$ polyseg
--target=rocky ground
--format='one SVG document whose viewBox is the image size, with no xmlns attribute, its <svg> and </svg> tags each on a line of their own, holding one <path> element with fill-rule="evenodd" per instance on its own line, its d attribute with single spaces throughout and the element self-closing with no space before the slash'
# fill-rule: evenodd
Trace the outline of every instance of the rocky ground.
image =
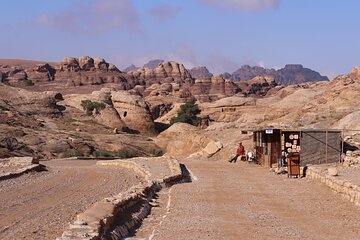
<svg viewBox="0 0 360 240">
<path fill-rule="evenodd" d="M 338 196 L 325 186 L 318 182 L 305 179 L 289 179 L 284 175 L 275 175 L 266 169 L 256 165 L 241 163 L 232 164 L 221 161 L 207 161 L 189 160 L 184 162 L 192 174 L 192 183 L 175 185 L 169 190 L 159 196 L 160 207 L 155 209 L 135 235 L 133 239 L 288 239 L 356 239 L 360 236 L 359 225 L 359 208 Z"/>
<path fill-rule="evenodd" d="M 75 219 L 76 214 L 82 212 L 94 203 L 102 199 L 119 193 L 128 189 L 132 186 L 138 183 L 138 179 L 132 171 L 116 168 L 100 166 L 96 166 L 96 161 L 62 160 L 55 160 L 53 161 L 42 162 L 46 167 L 46 171 L 29 173 L 13 179 L 0 181 L 0 239 L 54 239 L 61 235 L 66 226 Z"/>
</svg>

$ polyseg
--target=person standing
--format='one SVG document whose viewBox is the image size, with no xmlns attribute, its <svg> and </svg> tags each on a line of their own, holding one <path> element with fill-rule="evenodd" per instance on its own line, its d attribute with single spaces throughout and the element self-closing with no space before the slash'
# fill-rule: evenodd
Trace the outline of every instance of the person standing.
<svg viewBox="0 0 360 240">
<path fill-rule="evenodd" d="M 245 149 L 243 145 L 242 146 L 242 142 L 240 142 L 237 149 L 236 150 L 236 155 L 230 160 L 229 161 L 230 163 L 234 162 L 234 163 L 236 162 L 238 157 L 240 156 L 240 160 L 243 158 L 241 157 L 245 157 Z"/>
</svg>

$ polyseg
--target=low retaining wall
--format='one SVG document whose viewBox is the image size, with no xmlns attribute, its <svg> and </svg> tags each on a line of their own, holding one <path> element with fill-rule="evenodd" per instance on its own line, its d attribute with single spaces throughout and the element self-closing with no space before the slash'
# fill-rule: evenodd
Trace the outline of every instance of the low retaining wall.
<svg viewBox="0 0 360 240">
<path fill-rule="evenodd" d="M 353 184 L 350 182 L 345 180 L 339 179 L 338 178 L 338 177 L 331 176 L 323 172 L 319 169 L 313 166 L 311 166 L 307 168 L 306 173 L 306 177 L 310 179 L 320 180 L 323 183 L 330 188 L 335 192 L 341 194 L 345 199 L 349 200 L 359 206 L 360 206 L 360 186 Z"/>
<path fill-rule="evenodd" d="M 3 180 L 13 178 L 20 176 L 25 173 L 27 173 L 31 171 L 39 171 L 43 169 L 43 166 L 39 164 L 39 161 L 34 159 L 33 157 L 10 157 L 12 158 L 0 159 L 0 164 L 8 165 L 12 165 L 13 167 L 17 167 L 17 169 L 8 172 L 0 173 L 0 180 Z"/>
<path fill-rule="evenodd" d="M 141 167 L 133 161 L 122 160 L 108 161 L 99 161 L 97 165 L 116 166 L 126 168 L 133 170 L 136 174 L 142 178 L 139 184 L 131 188 L 127 191 L 119 194 L 112 197 L 106 198 L 96 203 L 84 212 L 77 215 L 77 219 L 69 227 L 57 240 L 77 240 L 120 239 L 125 237 L 141 223 L 145 217 L 149 214 L 151 207 L 149 203 L 153 197 L 154 192 L 161 189 L 160 183 L 170 184 L 182 179 L 182 175 L 179 163 L 176 159 L 171 158 L 167 159 L 171 174 L 163 179 L 155 181 L 150 180 L 151 173 Z"/>
</svg>

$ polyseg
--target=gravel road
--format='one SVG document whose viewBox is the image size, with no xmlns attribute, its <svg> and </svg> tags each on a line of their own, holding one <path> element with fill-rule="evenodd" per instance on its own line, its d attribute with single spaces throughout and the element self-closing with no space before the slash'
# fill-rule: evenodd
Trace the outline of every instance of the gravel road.
<svg viewBox="0 0 360 240">
<path fill-rule="evenodd" d="M 305 179 L 289 179 L 284 175 L 280 176 L 270 172 L 266 169 L 256 165 L 241 163 L 231 164 L 227 162 L 201 161 L 185 161 L 186 165 L 196 178 L 192 183 L 178 184 L 160 193 L 158 200 L 160 207 L 152 209 L 152 213 L 144 222 L 133 238 L 138 239 L 164 240 L 169 239 L 258 239 L 275 240 L 292 239 L 337 240 L 360 239 L 360 208 L 345 200 L 320 183 Z"/>
<path fill-rule="evenodd" d="M 121 192 L 138 183 L 138 179 L 131 171 L 95 165 L 97 161 L 61 160 L 52 160 L 54 161 L 43 162 L 48 171 L 31 173 L 12 179 L 0 181 L 0 239 L 54 239 L 61 235 L 68 223 L 74 220 L 77 214 L 85 210 L 94 203 L 104 198 Z"/>
</svg>

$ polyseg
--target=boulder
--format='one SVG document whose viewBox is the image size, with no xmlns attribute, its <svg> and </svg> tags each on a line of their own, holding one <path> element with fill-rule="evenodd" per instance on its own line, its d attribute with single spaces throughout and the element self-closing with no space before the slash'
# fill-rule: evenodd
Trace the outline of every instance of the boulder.
<svg viewBox="0 0 360 240">
<path fill-rule="evenodd" d="M 125 122 L 126 126 L 133 130 L 139 131 L 140 133 L 149 134 L 151 135 L 156 133 L 153 119 L 152 118 L 148 106 L 142 97 L 137 95 L 132 95 L 126 91 L 111 91 L 111 97 L 113 105 L 116 110 L 121 118 Z"/>
<path fill-rule="evenodd" d="M 338 176 L 338 171 L 336 167 L 331 167 L 326 171 L 328 171 L 328 175 L 333 176 Z"/>
<path fill-rule="evenodd" d="M 207 158 L 209 158 L 222 149 L 223 146 L 221 142 L 217 141 L 213 141 L 209 142 L 203 150 L 204 154 Z"/>
</svg>

